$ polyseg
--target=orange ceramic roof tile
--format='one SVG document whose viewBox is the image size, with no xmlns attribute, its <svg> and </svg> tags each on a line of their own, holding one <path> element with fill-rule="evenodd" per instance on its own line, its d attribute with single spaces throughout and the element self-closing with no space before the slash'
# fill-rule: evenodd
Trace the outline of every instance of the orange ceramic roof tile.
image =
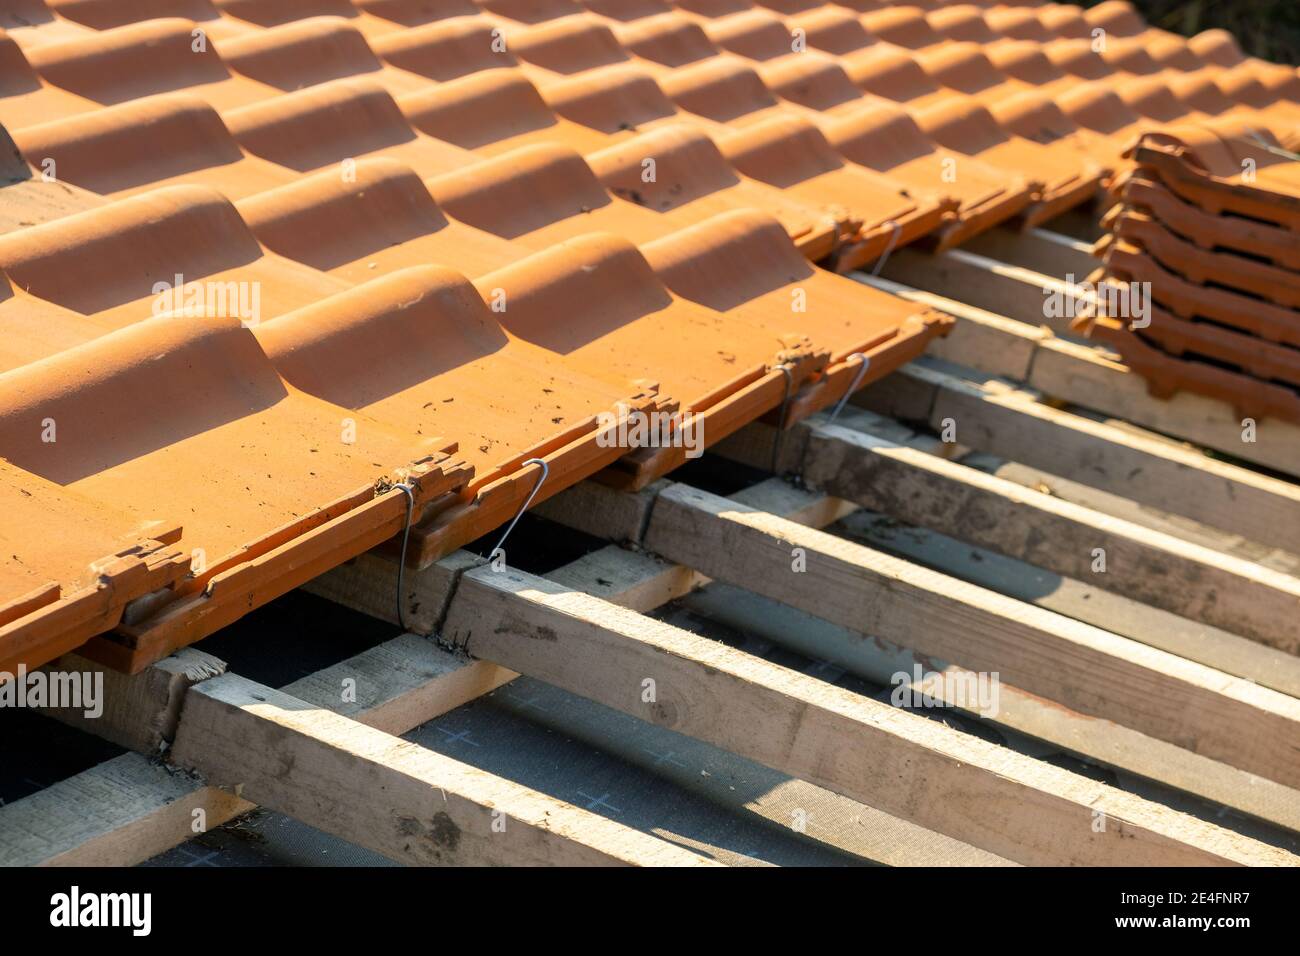
<svg viewBox="0 0 1300 956">
<path fill-rule="evenodd" d="M 402 23 L 394 21 L 398 16 L 421 23 L 433 19 L 433 14 L 420 15 L 421 8 L 431 6 L 418 0 L 365 0 L 355 3 L 350 0 L 212 0 L 227 18 L 265 28 L 271 28 L 314 17 L 340 17 L 349 21 L 354 27 L 367 35 L 382 35 L 399 29 Z M 452 5 L 461 5 L 455 0 L 451 0 Z M 440 6 L 449 0 L 439 0 Z M 386 12 L 392 14 L 391 18 L 385 16 Z"/>
<path fill-rule="evenodd" d="M 661 89 L 682 109 L 721 123 L 757 121 L 772 115 L 782 115 L 788 111 L 780 102 L 751 65 L 736 57 L 724 55 L 674 70 L 660 79 Z"/>
<path fill-rule="evenodd" d="M 582 0 L 583 6 L 590 12 L 613 21 L 628 22 L 654 17 L 671 11 L 671 5 L 663 0 Z"/>
<path fill-rule="evenodd" d="M 1123 240 L 1110 242 L 1105 251 L 1105 262 L 1108 273 L 1124 281 L 1149 283 L 1154 300 L 1180 317 L 1209 319 L 1253 334 L 1267 341 L 1295 346 L 1300 345 L 1300 328 L 1294 311 L 1222 288 L 1194 284 L 1169 271 L 1138 247 Z"/>
<path fill-rule="evenodd" d="M 557 144 L 534 144 L 425 181 L 438 204 L 446 214 L 479 229 L 538 248 L 591 231 L 607 231 L 639 242 L 658 237 L 676 227 L 655 213 L 609 193 L 580 154 Z"/>
<path fill-rule="evenodd" d="M 181 529 L 126 514 L 102 502 L 91 501 L 0 459 L 0 503 L 6 518 L 0 529 L 0 548 L 8 559 L 0 564 L 0 670 L 12 674 L 20 664 L 34 669 L 119 623 L 129 602 L 179 582 L 189 572 L 190 556 L 175 546 Z"/>
<path fill-rule="evenodd" d="M 18 128 L 57 117 L 93 110 L 98 106 L 94 101 L 54 86 L 40 77 L 14 39 L 6 32 L 0 30 L 0 123 L 10 128 Z"/>
<path fill-rule="evenodd" d="M 1135 139 L 1148 129 L 1158 128 L 1158 123 L 1136 112 L 1107 85 L 1095 82 L 1082 84 L 1056 96 L 1056 103 L 1067 116 L 1081 127 L 1107 137 L 1115 145 L 1126 150 Z"/>
<path fill-rule="evenodd" d="M 1093 28 L 1098 28 L 1115 37 L 1140 37 L 1147 33 L 1149 28 L 1145 21 L 1133 5 L 1123 0 L 1105 0 L 1105 2 L 1085 10 L 1083 16 Z"/>
<path fill-rule="evenodd" d="M 877 256 L 887 247 L 910 241 L 937 228 L 949 205 L 934 199 L 910 199 L 898 185 L 838 157 L 815 126 L 794 116 L 774 118 L 733 136 L 723 125 L 714 130 L 704 119 L 679 112 L 650 77 L 627 65 L 592 70 L 568 81 L 555 82 L 546 89 L 548 103 L 566 118 L 611 135 L 682 121 L 702 126 L 738 161 L 744 160 L 746 174 L 826 210 L 838 220 L 854 224 L 855 256 Z M 555 142 L 572 142 L 568 129 L 558 134 L 535 109 L 537 138 Z M 508 106 L 491 110 L 495 121 L 513 125 Z M 455 123 L 449 115 L 441 126 L 449 128 Z M 518 142 L 514 137 L 499 146 Z M 867 235 L 856 231 L 867 225 Z M 490 77 L 505 77 L 496 71 Z"/>
<path fill-rule="evenodd" d="M 1263 145 L 1223 137 L 1205 128 L 1179 127 L 1161 133 L 1144 136 L 1134 147 L 1132 155 L 1138 164 L 1153 171 L 1171 191 L 1215 215 L 1228 211 L 1282 226 L 1300 233 L 1300 175 L 1294 162 Z M 1250 170 L 1251 182 L 1244 181 L 1242 174 Z"/>
<path fill-rule="evenodd" d="M 389 158 L 360 159 L 350 180 L 345 180 L 331 169 L 241 201 L 237 206 L 249 228 L 264 247 L 280 255 L 351 282 L 363 282 L 396 270 L 428 263 L 444 263 L 471 277 L 507 265 L 524 253 L 517 244 L 447 217 L 439 208 L 418 174 L 411 168 Z"/>
<path fill-rule="evenodd" d="M 584 9 L 576 0 L 475 0 L 480 9 L 501 18 L 524 24 L 534 24 L 579 13 Z"/>
<path fill-rule="evenodd" d="M 920 354 L 929 339 L 947 332 L 952 319 L 815 267 L 799 255 L 776 220 L 754 210 L 731 212 L 644 245 L 643 252 L 661 280 L 678 295 L 747 323 L 759 317 L 766 328 L 785 327 L 831 349 L 831 364 L 815 382 L 798 393 L 787 410 L 786 421 L 792 423 L 840 399 L 850 387 L 862 387 Z M 860 362 L 855 355 L 868 357 L 868 373 L 859 377 Z"/>
<path fill-rule="evenodd" d="M 982 8 L 969 4 L 953 4 L 928 13 L 926 19 L 930 26 L 939 34 L 950 41 L 971 42 L 982 44 L 994 44 L 1005 38 L 991 27 Z"/>
<path fill-rule="evenodd" d="M 302 173 L 375 154 L 403 161 L 427 176 L 462 167 L 476 159 L 472 153 L 420 133 L 412 127 L 391 95 L 381 86 L 368 79 L 349 79 L 332 81 L 224 114 L 225 123 L 244 151 Z"/>
<path fill-rule="evenodd" d="M 1162 265 L 1194 284 L 1222 286 L 1260 297 L 1280 306 L 1295 309 L 1300 306 L 1300 274 L 1226 252 L 1220 253 L 1201 248 L 1170 233 L 1158 220 L 1137 211 L 1117 206 L 1101 222 L 1111 233 L 1102 243 L 1122 240 L 1140 248 Z M 1295 321 L 1300 324 L 1300 313 L 1296 313 Z"/>
<path fill-rule="evenodd" d="M 722 125 L 680 110 L 664 93 L 656 81 L 639 67 L 628 64 L 618 64 L 586 71 L 572 78 L 548 84 L 544 92 L 545 103 L 562 118 L 601 134 L 602 141 L 595 149 L 611 145 L 612 138 L 626 138 L 638 132 L 672 123 L 685 123 L 716 131 L 726 130 Z"/>
<path fill-rule="evenodd" d="M 1037 143 L 1064 145 L 1080 157 L 1086 157 L 1109 174 L 1122 165 L 1122 147 L 1112 138 L 1080 126 L 1061 109 L 1056 100 L 1044 93 L 1029 91 L 989 103 L 989 112 L 1004 130 Z"/>
<path fill-rule="evenodd" d="M 398 438 L 374 421 L 354 412 L 354 433 L 335 408 L 285 385 L 250 332 L 233 319 L 162 317 L 147 320 L 0 377 L 0 446 L 9 462 L 86 497 L 143 515 L 184 514 L 184 546 L 199 555 L 195 570 L 160 613 L 126 629 L 135 648 L 114 650 L 101 640 L 90 647 L 116 665 L 134 669 L 204 635 L 317 573 L 322 561 L 338 563 L 400 530 L 406 498 L 383 483 L 399 477 L 392 469 L 410 464 L 418 504 L 451 492 L 467 480 L 466 469 L 448 460 L 438 439 Z M 57 443 L 40 441 L 42 417 L 58 421 L 64 434 Z"/>
<path fill-rule="evenodd" d="M 593 171 L 608 190 L 660 215 L 679 227 L 737 208 L 753 208 L 767 211 L 781 221 L 790 236 L 808 257 L 815 260 L 833 252 L 842 227 L 835 211 L 809 203 L 778 189 L 740 174 L 727 160 L 707 133 L 693 127 L 678 124 L 649 132 L 589 155 L 588 160 Z M 647 183 L 645 158 L 654 158 L 654 176 Z"/>
<path fill-rule="evenodd" d="M 675 6 L 679 9 L 696 15 L 704 19 L 714 19 L 751 9 L 753 5 L 751 0 L 675 0 Z"/>
<path fill-rule="evenodd" d="M 1043 46 L 1045 53 L 1059 69 L 1081 78 L 1104 83 L 1120 97 L 1126 106 L 1146 120 L 1159 124 L 1209 120 L 1210 115 L 1201 108 L 1209 105 L 1213 113 L 1224 113 L 1240 105 L 1227 98 L 1215 84 L 1219 73 L 1212 69 L 1190 74 L 1163 67 L 1149 56 L 1142 41 L 1130 41 L 1110 47 L 1107 53 L 1097 54 L 1086 41 L 1063 41 Z M 1261 123 L 1290 119 L 1285 114 L 1270 116 L 1260 113 L 1257 117 Z M 1250 115 L 1243 107 L 1241 113 Z"/>
<path fill-rule="evenodd" d="M 409 435 L 456 434 L 460 444 L 459 456 L 474 468 L 472 508 L 437 516 L 413 529 L 421 556 L 425 539 L 443 539 L 443 553 L 503 523 L 521 508 L 531 491 L 536 473 L 520 469 L 525 460 L 536 457 L 548 461 L 547 495 L 592 475 L 627 452 L 615 441 L 598 441 L 602 414 L 614 419 L 655 411 L 656 399 L 643 383 L 614 381 L 599 373 L 579 371 L 570 358 L 508 335 L 470 281 L 448 269 L 426 265 L 402 269 L 259 326 L 255 334 L 280 375 L 293 386 L 339 407 L 363 412 L 398 433 Z"/>
<path fill-rule="evenodd" d="M 1240 417 L 1275 418 L 1300 424 L 1300 395 L 1295 388 L 1262 380 L 1220 365 L 1174 357 L 1148 343 L 1138 335 L 1126 330 L 1115 320 L 1098 318 L 1079 325 L 1080 330 L 1116 349 L 1127 366 L 1142 375 L 1153 397 L 1167 399 L 1180 392 L 1188 391 L 1220 400 L 1234 408 Z"/>
<path fill-rule="evenodd" d="M 890 44 L 881 44 L 840 57 L 841 65 L 854 84 L 863 90 L 875 96 L 916 107 L 921 107 L 952 98 L 952 93 L 943 89 L 934 79 L 929 76 L 910 52 Z"/>
<path fill-rule="evenodd" d="M 370 39 L 371 49 L 385 62 L 395 67 L 433 80 L 444 81 L 488 69 L 519 67 L 519 63 L 507 45 L 502 28 L 481 16 L 464 16 L 443 20 Z"/>
<path fill-rule="evenodd" d="M 1038 91 L 1037 86 L 1008 76 L 995 66 L 979 43 L 951 42 L 933 50 L 923 51 L 915 55 L 917 62 L 930 78 L 944 87 L 975 97 L 987 105 L 1005 97 L 1029 90 Z"/>
<path fill-rule="evenodd" d="M 213 186 L 231 199 L 282 184 L 292 178 L 292 171 L 245 154 L 230 134 L 219 115 L 204 100 L 183 92 L 146 97 L 14 131 L 12 138 L 27 160 L 39 169 L 47 159 L 53 160 L 57 178 L 103 195 L 120 197 L 162 185 L 191 183 Z"/>
<path fill-rule="evenodd" d="M 218 42 L 218 53 L 231 70 L 279 90 L 290 91 L 340 78 L 363 77 L 378 83 L 395 96 L 425 88 L 427 79 L 387 65 L 377 57 L 362 34 L 349 21 L 339 17 L 315 17 L 252 32 L 245 36 Z"/>
<path fill-rule="evenodd" d="M 786 56 L 793 52 L 793 40 L 789 27 L 778 17 L 770 11 L 751 9 L 721 17 L 705 24 L 704 29 L 710 40 L 719 47 L 737 55 L 760 61 Z"/>
<path fill-rule="evenodd" d="M 1022 7 L 1006 7 L 983 10 L 983 22 L 994 35 L 1006 39 L 1043 43 L 1062 35 L 1061 31 L 1074 31 L 1071 35 L 1086 36 L 1086 22 L 1078 10 L 1050 5 L 1041 10 Z M 1055 12 L 1049 17 L 1047 11 L 1064 11 L 1064 16 Z M 1084 24 L 1083 32 L 1079 34 L 1080 24 Z"/>
<path fill-rule="evenodd" d="M 93 339 L 104 333 L 104 327 L 87 317 L 16 289 L 6 280 L 0 280 L 3 298 L 0 302 L 0 372 L 11 370 Z"/>
<path fill-rule="evenodd" d="M 224 17 L 211 0 L 47 0 L 51 11 L 67 20 L 94 30 L 104 30 L 149 20 L 179 17 L 192 21 L 213 39 L 223 39 L 242 34 L 251 29 L 250 25 Z"/>
<path fill-rule="evenodd" d="M 22 42 L 45 42 L 82 35 L 88 32 L 88 28 L 56 14 L 45 0 L 7 0 L 0 8 L 0 29 L 7 31 Z"/>
<path fill-rule="evenodd" d="M 1081 8 L 1073 5 L 1050 3 L 1038 7 L 1036 11 L 1038 20 L 1053 37 L 1072 39 L 1091 39 L 1093 27 L 1088 22 Z M 993 16 L 991 12 L 989 22 L 993 23 Z M 1008 36 L 1013 35 L 1004 29 Z M 1036 39 L 1033 35 L 1027 39 Z"/>
<path fill-rule="evenodd" d="M 973 101 L 963 102 L 955 100 L 934 106 L 919 113 L 916 124 L 932 139 L 955 152 L 1008 171 L 1021 173 L 1044 185 L 1037 197 L 1037 207 L 1025 215 L 1030 224 L 1044 221 L 1095 196 L 1105 171 L 1091 160 L 1081 159 L 1076 151 L 1068 145 L 1038 143 L 1006 133 L 987 110 Z"/>
<path fill-rule="evenodd" d="M 834 218 L 851 223 L 854 229 L 847 244 L 835 252 L 835 267 L 843 272 L 877 260 L 884 253 L 937 230 L 956 211 L 957 201 L 915 195 L 878 173 L 847 161 L 837 153 L 817 126 L 807 119 L 792 116 L 773 118 L 736 131 L 718 141 L 723 154 L 739 171 L 801 200 L 824 207 Z"/>
<path fill-rule="evenodd" d="M 1165 68 L 1186 71 L 1196 71 L 1208 65 L 1195 51 L 1184 37 L 1171 34 L 1165 34 L 1153 38 L 1145 44 L 1146 51 L 1155 62 Z"/>
<path fill-rule="evenodd" d="M 991 63 L 1006 76 L 1031 85 L 1039 92 L 1047 95 L 1056 96 L 1086 87 L 1090 83 L 1067 73 L 1050 60 L 1044 52 L 1041 44 L 1024 41 L 1010 41 L 985 50 Z"/>
<path fill-rule="evenodd" d="M 1272 343 L 1210 323 L 1185 321 L 1157 308 L 1152 308 L 1152 325 L 1142 333 L 1159 344 L 1163 350 L 1177 357 L 1191 355 L 1231 364 L 1262 382 L 1277 382 L 1300 388 L 1300 350 Z"/>
<path fill-rule="evenodd" d="M 1176 98 L 1186 107 L 1208 116 L 1219 117 L 1232 117 L 1256 123 L 1265 128 L 1277 122 L 1292 124 L 1300 117 L 1300 113 L 1288 104 L 1271 104 L 1263 110 L 1241 103 L 1226 93 L 1218 81 L 1220 72 L 1216 67 L 1177 77 L 1170 78 L 1167 85 Z M 1261 83 L 1257 89 L 1268 96 Z"/>
<path fill-rule="evenodd" d="M 574 367 L 631 377 L 648 376 L 659 382 L 662 391 L 680 400 L 682 411 L 703 415 L 702 438 L 708 445 L 717 442 L 747 421 L 781 404 L 786 391 L 786 377 L 773 366 L 789 362 L 794 387 L 825 364 L 827 354 L 814 352 L 800 336 L 793 341 L 779 333 L 737 335 L 735 320 L 674 295 L 656 276 L 643 255 L 628 241 L 599 233 L 569 240 L 481 278 L 475 283 L 486 300 L 503 297 L 508 305 L 499 315 L 510 334 L 565 356 Z M 641 485 L 684 460 L 685 448 L 646 449 L 619 462 L 630 484 Z M 566 315 L 566 322 L 555 322 L 555 315 Z"/>
<path fill-rule="evenodd" d="M 521 61 L 521 67 L 539 83 L 564 76 L 571 76 L 596 67 L 631 61 L 632 56 L 620 45 L 609 25 L 585 14 L 571 16 L 527 27 L 506 29 L 505 33 L 509 50 Z M 647 62 L 647 68 L 656 66 Z"/>
<path fill-rule="evenodd" d="M 140 322 L 170 306 L 177 310 L 184 304 L 179 291 L 161 299 L 157 283 L 174 284 L 176 275 L 183 276 L 185 296 L 191 295 L 199 280 L 223 291 L 222 304 L 227 312 L 237 312 L 239 289 L 231 293 L 225 283 L 244 283 L 244 302 L 251 308 L 255 289 L 261 318 L 279 314 L 346 287 L 341 281 L 263 250 L 229 201 L 213 190 L 197 186 L 171 186 L 118 201 L 0 237 L 0 267 L 12 283 L 29 294 L 90 317 L 106 331 Z"/>
<path fill-rule="evenodd" d="M 616 27 L 615 36 L 624 49 L 638 57 L 668 67 L 676 67 L 717 55 L 719 50 L 698 23 L 675 12 L 668 12 Z"/>
<path fill-rule="evenodd" d="M 429 86 L 426 90 L 399 98 L 398 105 L 413 127 L 421 132 L 454 145 L 491 155 L 536 143 L 558 142 L 583 153 L 600 148 L 608 143 L 608 134 L 595 128 L 596 122 L 578 123 L 556 113 L 555 107 L 584 114 L 582 97 L 575 92 L 573 102 L 568 102 L 560 92 L 570 81 L 561 81 L 551 85 L 547 92 L 552 101 L 548 103 L 530 80 L 518 70 L 490 70 Z M 575 77 L 574 84 L 584 86 L 591 82 Z M 631 68 L 611 66 L 610 70 L 627 70 L 637 73 Z"/>
<path fill-rule="evenodd" d="M 1149 41 L 1145 39 L 1129 38 L 1111 38 L 1095 52 L 1115 73 L 1126 73 L 1139 76 L 1161 76 L 1168 70 L 1152 56 L 1148 48 Z"/>
<path fill-rule="evenodd" d="M 1121 201 L 1129 207 L 1147 211 L 1173 232 L 1205 249 L 1229 249 L 1270 261 L 1282 268 L 1300 272 L 1300 246 L 1293 233 L 1281 228 L 1241 216 L 1215 216 L 1190 203 L 1183 201 L 1158 180 L 1138 170 L 1124 180 L 1120 192 Z"/>
<path fill-rule="evenodd" d="M 384 28 L 372 22 L 376 19 L 403 27 L 413 27 L 458 16 L 474 15 L 479 12 L 477 5 L 471 0 L 351 0 L 352 6 L 362 14 L 362 32 L 380 33 Z"/>
<path fill-rule="evenodd" d="M 1216 83 L 1223 93 L 1237 102 L 1268 113 L 1275 113 L 1280 120 L 1293 120 L 1300 115 L 1300 105 L 1272 90 L 1261 81 L 1253 64 L 1243 63 L 1236 66 L 1222 69 L 1213 74 Z"/>
<path fill-rule="evenodd" d="M 785 16 L 794 16 L 823 6 L 823 0 L 755 0 L 759 5 Z"/>
<path fill-rule="evenodd" d="M 1191 108 L 1180 102 L 1163 78 L 1155 77 L 1133 77 L 1121 82 L 1112 82 L 1111 86 L 1129 107 L 1142 116 L 1161 124 L 1193 122 L 1208 118 L 1206 114 Z"/>
<path fill-rule="evenodd" d="M 840 114 L 860 108 L 865 102 L 863 94 L 841 66 L 837 59 L 815 51 L 808 51 L 760 65 L 760 76 L 772 92 L 783 99 L 806 108 L 831 115 Z"/>
<path fill-rule="evenodd" d="M 788 28 L 801 30 L 808 46 L 830 54 L 841 55 L 874 45 L 878 41 L 864 27 L 859 16 L 842 7 L 828 5 L 821 8 L 800 14 L 787 21 Z"/>
<path fill-rule="evenodd" d="M 1020 214 L 1033 202 L 1036 186 L 1018 173 L 1009 173 L 942 148 L 929 138 L 906 111 L 888 104 L 878 104 L 822 126 L 830 143 L 845 157 L 906 184 L 910 188 L 953 196 L 959 201 L 960 221 L 946 228 L 938 243 L 943 249 L 983 230 Z"/>
<path fill-rule="evenodd" d="M 1194 362 L 1210 362 L 1232 366 L 1263 383 L 1274 382 L 1300 388 L 1300 350 L 1270 342 L 1216 324 L 1182 319 L 1154 305 L 1150 311 L 1150 324 L 1140 330 L 1140 338 L 1171 356 L 1188 360 L 1185 368 L 1195 368 Z M 1105 325 L 1099 339 L 1109 341 L 1118 332 L 1113 325 Z M 1131 327 L 1126 330 L 1131 335 L 1139 334 Z M 1247 396 L 1242 396 L 1239 401 L 1247 400 Z"/>
<path fill-rule="evenodd" d="M 941 44 L 946 40 L 929 23 L 923 10 L 917 7 L 897 6 L 864 13 L 862 19 L 863 26 L 878 39 L 898 46 L 916 50 Z"/>
<path fill-rule="evenodd" d="M 28 60 L 44 81 L 99 104 L 112 105 L 156 93 L 185 90 L 201 97 L 219 109 L 227 109 L 276 95 L 275 88 L 232 73 L 220 59 L 213 44 L 196 38 L 194 21 L 179 19 L 159 19 L 115 28 L 64 41 L 37 46 L 28 51 Z"/>
<path fill-rule="evenodd" d="M 1208 62 L 1227 67 L 1238 65 L 1245 59 L 1234 37 L 1227 30 L 1211 29 L 1199 33 L 1188 40 L 1189 47 L 1199 56 Z"/>
</svg>

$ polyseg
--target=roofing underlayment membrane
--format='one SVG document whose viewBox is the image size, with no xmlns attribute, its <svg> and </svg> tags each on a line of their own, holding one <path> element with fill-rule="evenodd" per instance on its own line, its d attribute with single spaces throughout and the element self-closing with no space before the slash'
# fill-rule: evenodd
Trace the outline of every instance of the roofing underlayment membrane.
<svg viewBox="0 0 1300 956">
<path fill-rule="evenodd" d="M 587 478 L 637 489 L 686 461 L 689 433 L 710 446 L 759 417 L 786 428 L 918 357 L 952 318 L 853 280 L 905 245 L 946 250 L 998 225 L 1026 228 L 1101 199 L 1108 206 L 1099 283 L 1150 282 L 1157 319 L 1144 329 L 1094 312 L 1078 326 L 1116 348 L 1159 394 L 1198 389 L 1252 413 L 1300 419 L 1300 250 L 1299 78 L 1294 70 L 1246 57 L 1221 30 L 1186 40 L 1150 27 L 1123 1 L 1098 6 L 715 0 L 0 0 L 0 122 L 7 136 L 0 220 L 0 672 L 42 665 L 71 650 L 133 672 L 358 554 L 408 537 L 405 562 L 420 568 L 509 521 L 520 509 Z"/>
</svg>

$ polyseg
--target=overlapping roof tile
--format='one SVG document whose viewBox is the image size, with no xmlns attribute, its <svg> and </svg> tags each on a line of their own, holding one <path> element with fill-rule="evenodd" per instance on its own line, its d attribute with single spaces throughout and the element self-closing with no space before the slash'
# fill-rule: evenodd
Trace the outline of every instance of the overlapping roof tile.
<svg viewBox="0 0 1300 956">
<path fill-rule="evenodd" d="M 1296 72 L 1248 58 L 1220 31 L 1183 41 L 1150 27 L 1122 1 L 1091 8 L 799 0 L 23 0 L 0 4 L 0 120 L 13 142 L 0 234 L 0 491 L 15 518 L 0 534 L 16 559 L 0 569 L 0 662 L 39 663 L 80 644 L 114 666 L 136 668 L 404 529 L 411 505 L 411 563 L 425 563 L 508 520 L 534 490 L 536 457 L 550 468 L 540 498 L 588 475 L 635 487 L 683 461 L 683 446 L 631 448 L 597 439 L 635 413 L 685 413 L 712 443 L 761 414 L 789 424 L 919 354 L 952 320 L 840 276 L 914 241 L 945 249 L 1002 222 L 1036 223 L 1111 189 L 1135 207 L 1116 216 L 1109 267 L 1151 276 L 1168 321 L 1132 347 L 1154 379 L 1176 377 L 1179 355 L 1216 348 L 1268 384 L 1269 408 L 1283 408 L 1294 380 L 1293 245 L 1296 181 L 1282 161 L 1300 106 Z M 1268 199 L 1241 188 L 1214 138 L 1244 136 Z M 1157 138 L 1126 159 L 1131 141 L 1171 123 L 1189 124 L 1198 167 Z M 1226 221 L 1213 235 L 1261 261 L 1234 271 L 1202 234 Z M 57 422 L 58 443 L 39 440 L 46 417 Z M 1228 389 L 1228 368 L 1212 367 L 1213 388 Z M 1227 317 L 1248 296 L 1253 318 Z M 1197 321 L 1222 306 L 1215 328 Z"/>
</svg>

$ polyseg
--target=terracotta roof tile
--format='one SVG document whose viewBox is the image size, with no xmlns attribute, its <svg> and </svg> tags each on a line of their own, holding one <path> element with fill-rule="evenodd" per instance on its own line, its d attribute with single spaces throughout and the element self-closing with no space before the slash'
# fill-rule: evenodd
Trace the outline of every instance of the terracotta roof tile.
<svg viewBox="0 0 1300 956">
<path fill-rule="evenodd" d="M 406 162 L 427 176 L 462 167 L 472 161 L 469 154 L 458 147 L 427 136 L 414 129 L 388 91 L 368 78 L 331 81 L 224 114 L 229 130 L 244 151 L 301 173 L 378 154 Z"/>
<path fill-rule="evenodd" d="M 51 159 L 59 179 L 103 195 L 119 197 L 165 185 L 187 183 L 213 186 L 232 199 L 288 182 L 292 172 L 244 153 L 216 112 L 205 100 L 188 93 L 171 93 L 152 96 L 15 130 L 12 137 L 28 162 L 38 168 Z"/>
<path fill-rule="evenodd" d="M 539 454 L 554 466 L 544 496 L 589 474 L 634 487 L 682 461 L 683 450 L 610 448 L 595 441 L 596 415 L 618 407 L 702 411 L 712 441 L 783 403 L 788 362 L 795 382 L 788 421 L 835 401 L 858 378 L 855 353 L 868 354 L 873 378 L 918 354 L 949 320 L 810 264 L 851 270 L 911 241 L 946 248 L 1006 220 L 1032 225 L 1112 189 L 1114 236 L 1104 246 L 1109 277 L 1152 282 L 1158 319 L 1145 333 L 1099 317 L 1090 324 L 1158 388 L 1193 387 L 1285 415 L 1294 407 L 1300 176 L 1292 159 L 1300 86 L 1296 71 L 1244 57 L 1229 35 L 1211 31 L 1185 41 L 1147 25 L 1126 2 L 1093 7 L 793 0 L 276 0 L 16 0 L 0 13 L 0 118 L 16 148 L 0 238 L 0 383 L 0 451 L 13 478 L 64 517 L 98 509 L 104 520 L 58 532 L 67 549 L 23 546 L 28 564 L 0 569 L 0 659 L 40 660 L 115 627 L 86 648 L 117 666 L 136 667 L 402 529 L 406 499 L 383 481 L 432 452 L 411 558 L 421 564 L 507 520 L 533 487 L 523 459 Z M 160 313 L 157 281 L 181 279 L 260 290 L 260 317 L 250 330 L 231 315 L 186 320 Z M 81 439 L 54 451 L 37 447 L 28 431 L 31 400 L 60 409 Z M 124 540 L 140 554 L 111 579 L 80 572 Z M 249 472 L 250 492 L 225 512 L 205 505 L 238 482 L 237 463 Z M 167 400 L 193 361 L 209 365 L 191 383 L 202 400 Z M 188 576 L 180 554 L 204 550 L 207 570 Z M 344 417 L 359 425 L 356 445 L 332 440 Z M 808 294 L 807 314 L 789 310 L 794 290 Z"/>
</svg>

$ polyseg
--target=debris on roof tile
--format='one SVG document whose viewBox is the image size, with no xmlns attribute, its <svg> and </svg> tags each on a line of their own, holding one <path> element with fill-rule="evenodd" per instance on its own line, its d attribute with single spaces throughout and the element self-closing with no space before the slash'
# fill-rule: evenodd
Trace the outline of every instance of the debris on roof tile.
<svg viewBox="0 0 1300 956">
<path fill-rule="evenodd" d="M 604 443 L 631 416 L 661 412 L 679 429 L 702 423 L 707 446 L 761 416 L 787 427 L 909 361 L 954 326 L 950 316 L 845 277 L 882 267 L 899 248 L 946 251 L 1003 225 L 1025 230 L 1108 195 L 1120 203 L 1099 246 L 1110 283 L 1151 282 L 1155 322 L 1143 331 L 1094 315 L 1088 327 L 1161 388 L 1197 387 L 1268 415 L 1294 416 L 1299 178 L 1294 157 L 1300 76 L 1246 56 L 1221 30 L 1184 40 L 1152 27 L 1120 0 L 1093 7 L 721 0 L 25 0 L 0 9 L 0 123 L 11 140 L 0 204 L 0 486 L 24 518 L 5 529 L 21 562 L 0 569 L 0 659 L 38 664 L 79 645 L 113 665 L 133 670 L 403 530 L 412 504 L 410 564 L 421 565 L 508 521 L 536 489 L 532 458 L 550 467 L 539 501 L 586 477 L 637 488 L 685 460 L 686 449 Z M 39 441 L 44 418 L 58 421 L 59 443 Z M 42 508 L 60 530 L 36 541 Z M 88 576 L 109 557 L 117 571 Z"/>
</svg>

